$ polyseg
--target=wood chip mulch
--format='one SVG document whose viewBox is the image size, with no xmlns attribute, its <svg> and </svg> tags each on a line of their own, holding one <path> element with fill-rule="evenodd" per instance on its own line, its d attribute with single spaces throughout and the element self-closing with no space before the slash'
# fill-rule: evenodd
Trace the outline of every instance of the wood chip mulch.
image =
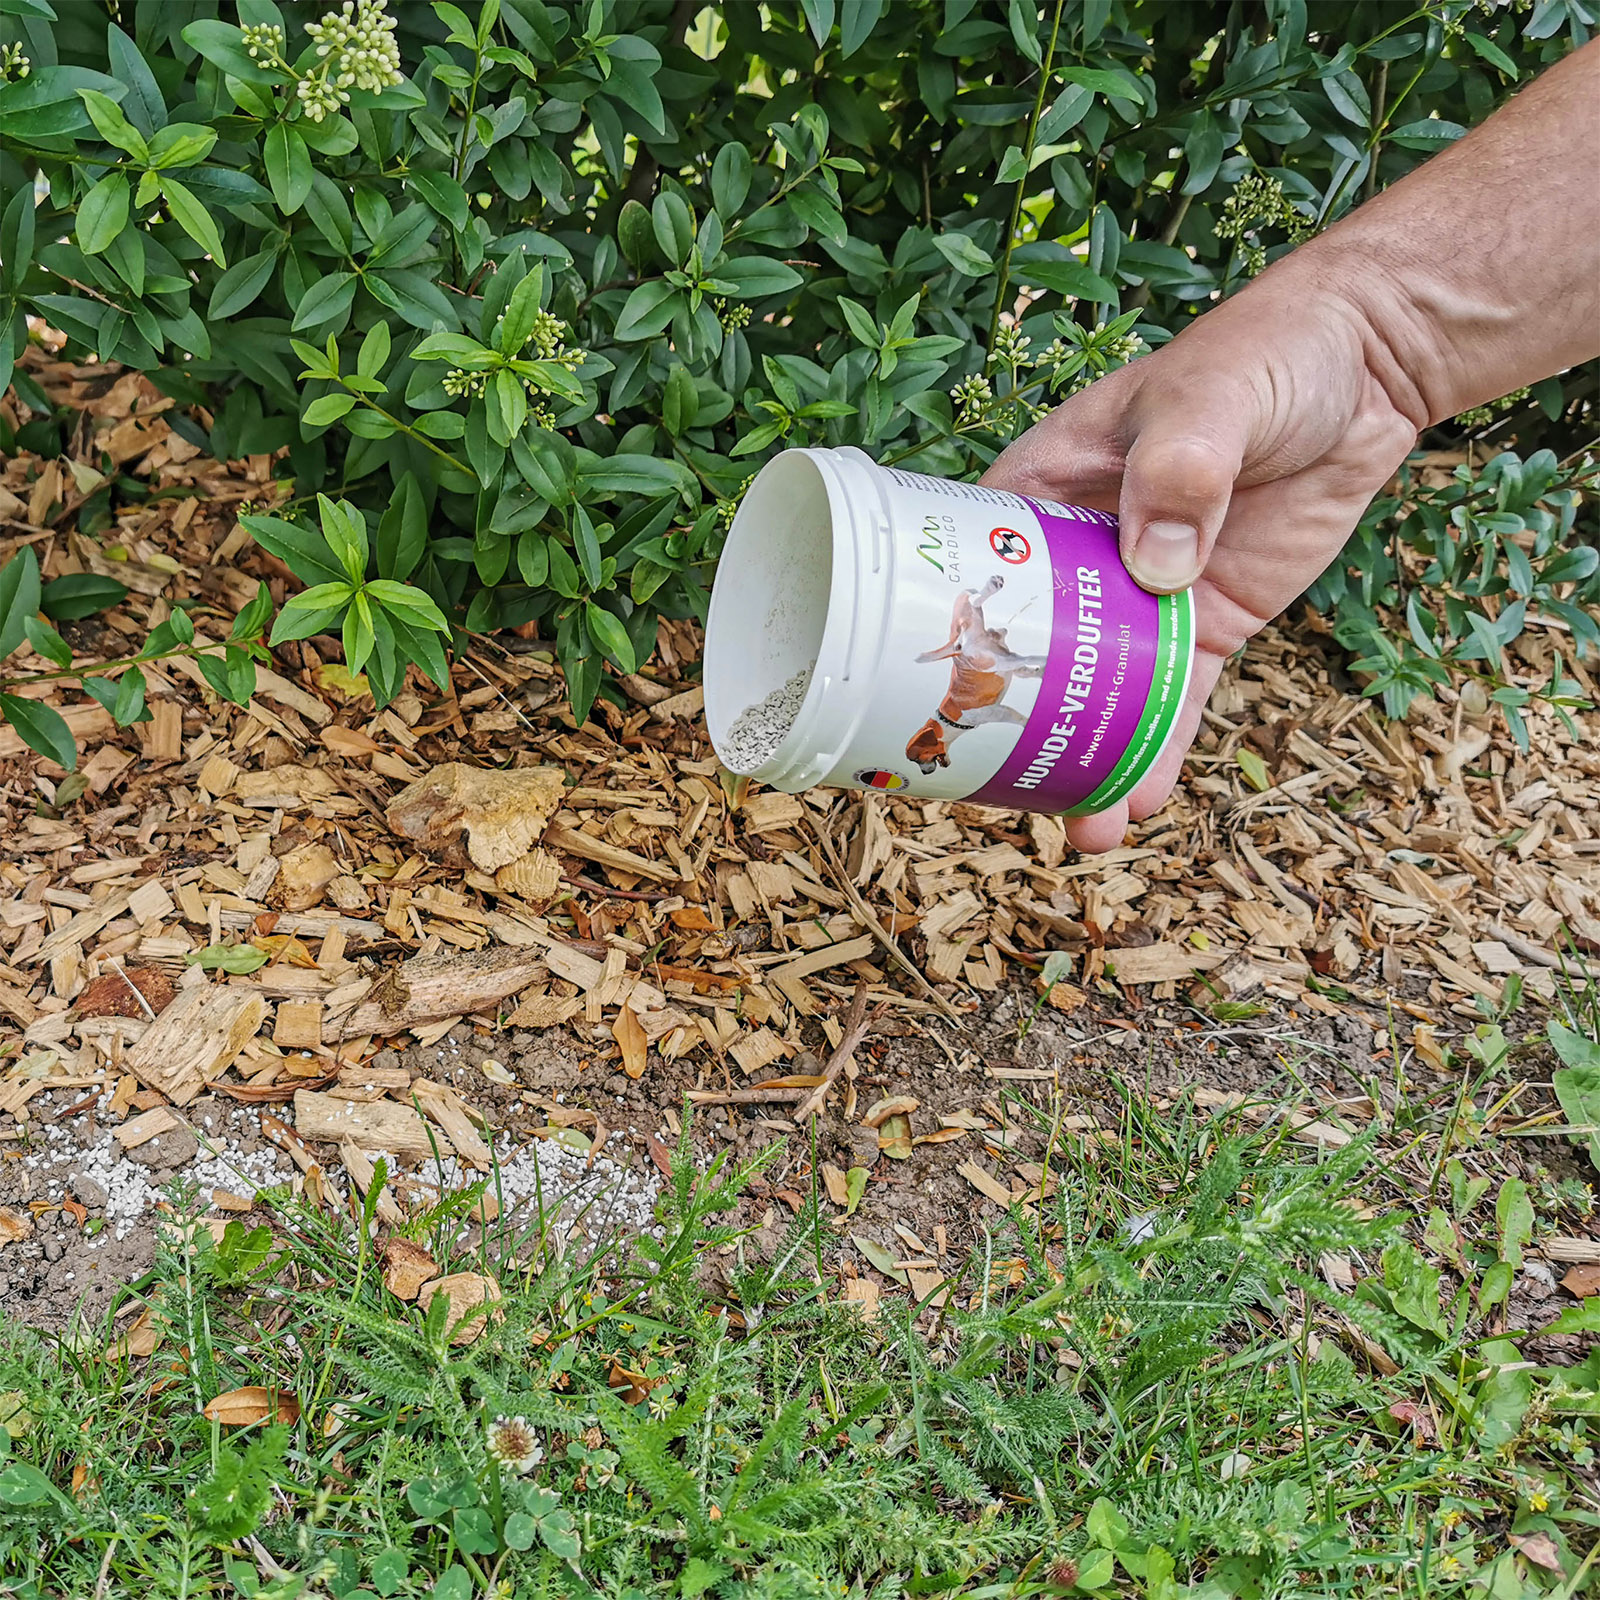
<svg viewBox="0 0 1600 1600">
<path fill-rule="evenodd" d="M 537 638 L 475 642 L 445 696 L 419 677 L 381 712 L 324 639 L 282 649 L 245 709 L 218 700 L 191 661 L 145 667 L 153 720 L 124 731 L 76 692 L 42 685 L 80 740 L 81 772 L 72 778 L 0 729 L 0 1146 L 25 1134 L 28 1101 L 47 1087 L 107 1093 L 113 1119 L 186 1104 L 203 1090 L 293 1111 L 306 1136 L 394 1150 L 419 1136 L 406 1084 L 382 1085 L 363 1062 L 398 1038 L 428 1043 L 462 1020 L 520 1029 L 605 1024 L 610 1058 L 635 1079 L 659 1060 L 690 1058 L 703 1084 L 724 1090 L 782 1079 L 822 1032 L 835 1047 L 856 989 L 919 1026 L 962 1017 L 1060 951 L 1073 959 L 1047 1000 L 1060 1011 L 1133 1018 L 1165 1001 L 1202 1008 L 1262 993 L 1333 1013 L 1354 999 L 1393 1009 L 1404 1040 L 1425 1052 L 1440 1027 L 1502 1001 L 1509 977 L 1547 994 L 1570 951 L 1600 958 L 1600 714 L 1580 713 L 1577 737 L 1537 708 L 1524 754 L 1497 721 L 1470 717 L 1450 691 L 1392 724 L 1355 693 L 1314 619 L 1268 629 L 1224 675 L 1178 793 L 1107 857 L 1076 859 L 1058 821 L 963 804 L 754 791 L 732 805 L 700 718 L 696 629 L 663 622 L 655 657 L 584 729 L 572 726 L 559 673 Z M 15 454 L 0 475 L 0 561 L 31 543 L 47 578 L 87 570 L 116 577 L 133 591 L 122 609 L 64 630 L 86 662 L 126 653 L 181 600 L 213 639 L 265 578 L 281 603 L 293 580 L 238 527 L 238 512 L 288 498 L 270 457 L 216 463 L 172 425 L 175 408 L 141 376 L 35 357 L 30 371 L 56 402 L 80 412 L 70 460 Z M 1513 681 L 1543 684 L 1562 629 L 1537 623 L 1507 655 Z M 467 1161 L 482 1159 L 471 1107 L 444 1097 L 423 1110 Z M 217 945 L 252 945 L 269 959 L 252 972 L 205 971 L 185 958 Z M 1598 701 L 1595 679 L 1564 650 L 1569 669 Z M 50 667 L 22 654 L 8 673 Z"/>
</svg>

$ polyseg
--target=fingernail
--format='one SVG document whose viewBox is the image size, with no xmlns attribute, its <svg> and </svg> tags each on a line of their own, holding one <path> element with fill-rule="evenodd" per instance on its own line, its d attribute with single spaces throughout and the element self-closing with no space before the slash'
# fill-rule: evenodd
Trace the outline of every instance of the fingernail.
<svg viewBox="0 0 1600 1600">
<path fill-rule="evenodd" d="M 1183 523 L 1158 521 L 1147 525 L 1138 540 L 1129 563 L 1132 574 L 1144 587 L 1160 591 L 1170 591 L 1188 587 L 1199 575 L 1199 538 L 1196 528 Z"/>
</svg>

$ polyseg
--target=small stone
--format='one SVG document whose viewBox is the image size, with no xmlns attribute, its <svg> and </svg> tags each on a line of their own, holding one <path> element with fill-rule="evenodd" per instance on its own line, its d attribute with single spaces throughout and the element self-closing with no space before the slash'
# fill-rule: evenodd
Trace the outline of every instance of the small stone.
<svg viewBox="0 0 1600 1600">
<path fill-rule="evenodd" d="M 392 1049 L 385 1049 L 377 1052 L 370 1063 L 374 1068 L 380 1071 L 390 1071 L 399 1067 L 401 1063 L 399 1054 Z"/>
<path fill-rule="evenodd" d="M 92 1210 L 103 1209 L 108 1203 L 108 1194 L 105 1188 L 94 1180 L 81 1175 L 75 1175 L 70 1182 L 70 1189 L 76 1199 L 83 1205 Z"/>
<path fill-rule="evenodd" d="M 613 1074 L 606 1081 L 604 1086 L 607 1093 L 620 1097 L 625 1096 L 631 1086 L 631 1080 L 623 1074 Z"/>
<path fill-rule="evenodd" d="M 64 1247 L 58 1238 L 46 1237 L 43 1242 L 43 1251 L 46 1261 L 53 1263 L 61 1259 L 64 1252 Z"/>
</svg>

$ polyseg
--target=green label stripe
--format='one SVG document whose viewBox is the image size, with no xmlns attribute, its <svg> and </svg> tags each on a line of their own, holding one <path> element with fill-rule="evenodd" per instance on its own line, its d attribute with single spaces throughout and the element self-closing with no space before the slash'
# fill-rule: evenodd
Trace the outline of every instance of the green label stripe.
<svg viewBox="0 0 1600 1600">
<path fill-rule="evenodd" d="M 1151 687 L 1132 742 L 1105 781 L 1085 801 L 1061 814 L 1076 817 L 1102 811 L 1126 797 L 1154 765 L 1174 729 L 1185 698 L 1193 661 L 1193 598 L 1187 590 L 1178 594 L 1160 597 L 1158 611 L 1159 631 Z"/>
</svg>

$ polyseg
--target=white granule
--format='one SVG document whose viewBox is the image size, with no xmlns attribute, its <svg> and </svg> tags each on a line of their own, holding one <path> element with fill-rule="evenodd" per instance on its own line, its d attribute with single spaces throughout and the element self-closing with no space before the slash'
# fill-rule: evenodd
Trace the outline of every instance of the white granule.
<svg viewBox="0 0 1600 1600">
<path fill-rule="evenodd" d="M 797 672 L 764 699 L 747 707 L 734 721 L 727 734 L 721 756 L 730 770 L 741 774 L 755 771 L 771 759 L 789 732 L 800 710 L 813 674 L 813 667 L 808 666 Z"/>
</svg>

